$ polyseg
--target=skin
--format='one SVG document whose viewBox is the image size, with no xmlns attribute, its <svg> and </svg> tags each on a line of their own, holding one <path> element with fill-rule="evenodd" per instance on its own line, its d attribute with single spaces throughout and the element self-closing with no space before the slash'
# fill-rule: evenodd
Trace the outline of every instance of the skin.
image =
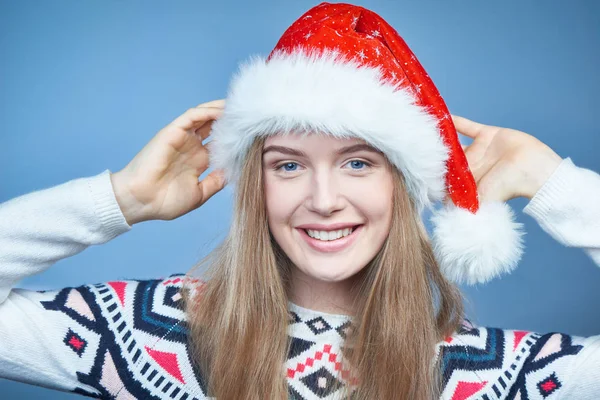
<svg viewBox="0 0 600 400">
<path fill-rule="evenodd" d="M 468 146 L 463 146 L 468 163 L 477 184 L 479 197 L 482 202 L 495 201 L 505 202 L 514 198 L 523 197 L 531 200 L 556 169 L 563 159 L 548 146 L 533 136 L 517 130 L 485 125 L 475 122 L 459 116 L 453 116 L 453 121 L 458 132 L 474 141 Z"/>
<path fill-rule="evenodd" d="M 352 279 L 367 263 L 384 241 L 388 231 L 391 206 L 390 174 L 382 162 L 382 156 L 368 151 L 340 156 L 335 152 L 341 147 L 362 142 L 358 140 L 340 140 L 318 135 L 310 135 L 301 140 L 290 136 L 269 138 L 265 147 L 278 143 L 301 150 L 308 156 L 294 158 L 271 150 L 264 155 L 265 187 L 270 227 L 277 241 L 296 266 L 291 300 L 302 306 L 326 312 L 348 309 Z M 224 100 L 216 100 L 190 109 L 166 126 L 121 170 L 110 175 L 115 197 L 129 225 L 148 220 L 173 220 L 198 208 L 226 185 L 221 171 L 214 171 L 199 182 L 200 175 L 208 168 L 209 150 L 202 142 L 208 137 L 213 122 L 223 112 Z M 480 201 L 506 201 L 518 197 L 532 199 L 563 160 L 552 149 L 531 135 L 517 130 L 480 124 L 459 116 L 452 116 L 458 132 L 472 139 L 470 146 L 463 146 L 468 162 L 477 183 Z M 359 222 L 365 227 L 352 245 L 337 253 L 323 254 L 308 247 L 295 228 L 298 224 L 327 222 Z M 272 166 L 276 158 L 282 161 L 294 161 L 303 167 L 292 177 Z M 367 172 L 354 172 L 348 163 L 354 159 L 374 162 L 375 167 Z"/>
<path fill-rule="evenodd" d="M 277 242 L 294 264 L 290 300 L 304 307 L 334 313 L 348 310 L 347 305 L 351 303 L 353 278 L 376 254 L 383 244 L 389 232 L 391 219 L 393 183 L 391 170 L 383 154 L 357 139 L 339 139 L 317 134 L 303 135 L 270 136 L 264 144 L 263 165 L 267 214 L 270 231 Z M 346 245 L 340 250 L 321 249 L 311 246 L 302 228 L 308 224 L 320 224 L 319 230 L 330 231 L 340 229 L 332 224 L 341 224 L 361 227 L 346 239 L 339 239 L 334 242 L 347 241 Z"/>
<path fill-rule="evenodd" d="M 172 220 L 188 213 L 204 204 L 207 200 L 224 187 L 225 182 L 221 171 L 214 171 L 199 182 L 200 175 L 208 169 L 209 157 L 208 148 L 202 143 L 209 135 L 213 122 L 222 114 L 225 103 L 223 99 L 201 104 L 188 110 L 159 131 L 143 149 L 121 170 L 110 175 L 116 197 L 127 222 L 131 225 L 148 220 Z"/>
</svg>

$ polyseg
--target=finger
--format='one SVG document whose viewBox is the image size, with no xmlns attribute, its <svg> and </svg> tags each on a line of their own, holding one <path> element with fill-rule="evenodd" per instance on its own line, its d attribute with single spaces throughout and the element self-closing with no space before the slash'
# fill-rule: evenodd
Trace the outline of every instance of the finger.
<svg viewBox="0 0 600 400">
<path fill-rule="evenodd" d="M 482 124 L 475 122 L 463 117 L 459 116 L 452 115 L 453 122 L 458 132 L 466 136 L 475 139 L 483 130 L 487 126 Z"/>
<path fill-rule="evenodd" d="M 223 113 L 223 109 L 215 107 L 203 107 L 201 108 L 191 108 L 175 119 L 172 124 L 184 130 L 197 129 L 203 124 L 208 121 L 214 120 L 218 118 Z"/>
<path fill-rule="evenodd" d="M 202 103 L 196 106 L 196 108 L 205 107 L 213 107 L 224 108 L 225 104 L 225 99 L 217 99 L 219 100 L 215 100 L 204 103 Z"/>
<path fill-rule="evenodd" d="M 206 148 L 202 147 L 195 153 L 189 161 L 189 163 L 195 167 L 197 176 L 199 177 L 208 169 L 210 161 L 210 155 Z"/>
<path fill-rule="evenodd" d="M 198 182 L 198 187 L 201 192 L 201 200 L 199 206 L 207 201 L 211 197 L 219 191 L 224 188 L 226 182 L 223 170 L 217 169 L 208 174 L 202 181 Z"/>
<path fill-rule="evenodd" d="M 200 128 L 196 129 L 195 133 L 196 133 L 199 138 L 203 141 L 208 138 L 212 129 L 213 123 L 216 121 L 212 120 L 203 124 Z"/>
</svg>

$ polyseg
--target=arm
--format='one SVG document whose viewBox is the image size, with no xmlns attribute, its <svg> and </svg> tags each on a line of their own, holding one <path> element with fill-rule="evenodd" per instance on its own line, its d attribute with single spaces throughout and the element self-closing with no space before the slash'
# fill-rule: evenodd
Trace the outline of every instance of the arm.
<svg viewBox="0 0 600 400">
<path fill-rule="evenodd" d="M 564 398 L 569 399 L 597 399 L 600 388 L 600 335 L 586 338 L 582 340 L 582 349 L 570 366 L 571 380 L 565 385 L 564 394 Z"/>
<path fill-rule="evenodd" d="M 453 117 L 459 131 L 474 140 L 472 144 L 464 147 L 466 155 L 477 182 L 480 196 L 487 200 L 506 201 L 520 196 L 531 200 L 523 211 L 535 219 L 546 232 L 564 245 L 582 248 L 600 266 L 600 176 L 593 171 L 575 166 L 569 158 L 563 159 L 547 146 L 532 136 L 516 130 L 483 125 L 460 117 Z M 600 389 L 600 336 L 585 338 L 556 333 L 541 335 L 520 331 L 502 331 L 512 339 L 501 353 L 510 356 L 508 349 L 513 348 L 514 362 L 507 363 L 510 369 L 499 378 L 495 390 L 493 385 L 488 397 L 493 399 L 498 390 L 509 388 L 508 398 L 517 397 L 535 399 L 555 398 L 596 399 Z M 523 343 L 532 345 L 528 350 L 518 349 Z M 485 379 L 488 387 L 492 379 Z M 522 340 L 526 334 L 531 340 Z"/>
<path fill-rule="evenodd" d="M 12 287 L 25 277 L 42 272 L 60 260 L 79 253 L 91 245 L 104 243 L 131 229 L 125 220 L 116 201 L 111 182 L 109 169 L 95 176 L 75 179 L 57 186 L 23 195 L 0 205 L 0 377 L 68 391 L 78 388 L 89 393 L 97 393 L 93 388 L 77 383 L 76 372 L 88 370 L 93 360 L 94 349 L 99 345 L 100 337 L 93 329 L 92 322 L 97 319 L 84 300 L 80 291 L 67 291 L 63 300 L 75 309 L 83 310 L 83 318 L 79 318 L 80 326 L 67 314 L 61 312 L 52 306 L 59 292 L 35 292 Z M 87 343 L 79 348 L 77 343 Z"/>
<path fill-rule="evenodd" d="M 512 129 L 485 125 L 457 116 L 452 116 L 458 131 L 474 141 L 463 149 L 477 183 L 480 200 L 505 202 L 516 197 L 524 197 L 531 200 L 523 211 L 535 219 L 547 233 L 564 245 L 582 248 L 600 266 L 600 175 L 590 170 L 575 166 L 570 158 L 563 159 L 548 146 L 536 138 L 526 133 Z"/>
<path fill-rule="evenodd" d="M 44 292 L 14 289 L 0 307 L 0 377 L 54 389 L 107 399 L 145 399 L 158 400 L 164 398 L 204 399 L 205 389 L 188 350 L 187 327 L 180 292 L 187 278 L 180 275 L 161 280 L 124 280 Z"/>
<path fill-rule="evenodd" d="M 582 248 L 600 267 L 600 175 L 588 169 L 577 167 L 569 158 L 565 158 L 523 210 L 527 214 L 533 217 L 544 230 L 556 240 L 566 246 Z"/>
<path fill-rule="evenodd" d="M 441 364 L 444 387 L 441 397 L 445 399 L 463 398 L 514 399 L 577 399 L 588 400 L 597 399 L 600 388 L 600 335 L 587 338 L 557 333 L 540 334 L 535 332 L 479 327 L 474 326 L 466 320 L 460 330 L 439 344 L 438 354 L 442 354 Z"/>
<path fill-rule="evenodd" d="M 199 177 L 208 167 L 208 151 L 201 143 L 209 134 L 211 122 L 222 113 L 223 101 L 216 101 L 190 109 L 161 130 L 124 169 L 113 175 L 108 169 L 96 176 L 76 179 L 57 186 L 18 197 L 0 205 L 0 377 L 57 389 L 106 398 L 162 398 L 166 394 L 174 398 L 177 394 L 191 398 L 203 392 L 193 378 L 195 374 L 188 360 L 186 335 L 176 287 L 170 287 L 179 279 L 140 282 L 124 281 L 44 292 L 37 292 L 12 288 L 21 279 L 43 271 L 61 259 L 76 255 L 89 246 L 104 243 L 131 229 L 131 224 L 154 219 L 172 220 L 197 208 L 223 187 L 224 181 L 218 173 L 213 172 L 199 182 Z"/>
<path fill-rule="evenodd" d="M 178 293 L 185 279 L 182 275 L 162 280 L 137 281 L 127 280 L 40 292 L 11 288 L 12 283 L 27 275 L 41 271 L 60 259 L 79 253 L 89 245 L 103 243 L 130 229 L 115 198 L 108 170 L 96 176 L 77 179 L 58 186 L 14 199 L 0 207 L 1 255 L 0 279 L 5 294 L 0 307 L 0 377 L 45 387 L 94 397 L 131 399 L 135 398 L 154 399 L 182 396 L 204 398 L 203 390 L 188 356 L 185 316 Z"/>
<path fill-rule="evenodd" d="M 532 333 L 532 345 L 529 351 L 525 352 L 522 358 L 524 362 L 515 369 L 516 377 L 507 398 L 516 398 L 520 392 L 521 398 L 537 399 L 556 398 L 590 400 L 597 399 L 597 395 L 600 389 L 600 336 L 594 336 L 586 338 L 553 332 L 545 334 Z"/>
<path fill-rule="evenodd" d="M 57 186 L 24 195 L 0 204 L 0 303 L 6 300 L 13 286 L 23 278 L 42 272 L 61 259 L 69 257 L 79 253 L 91 245 L 102 244 L 131 229 L 120 210 L 112 188 L 109 169 L 96 176 L 76 179 Z"/>
<path fill-rule="evenodd" d="M 222 99 L 200 105 L 188 110 L 162 129 L 134 158 L 125 168 L 114 174 L 107 170 L 93 177 L 76 179 L 55 187 L 31 193 L 0 204 L 0 304 L 5 300 L 14 284 L 25 277 L 41 272 L 61 259 L 75 255 L 91 245 L 104 243 L 129 230 L 133 224 L 152 219 L 173 220 L 199 207 L 225 185 L 224 179 L 218 171 L 214 171 L 199 182 L 199 177 L 208 167 L 208 151 L 201 142 L 208 137 L 214 119 L 221 114 L 224 104 Z"/>
</svg>

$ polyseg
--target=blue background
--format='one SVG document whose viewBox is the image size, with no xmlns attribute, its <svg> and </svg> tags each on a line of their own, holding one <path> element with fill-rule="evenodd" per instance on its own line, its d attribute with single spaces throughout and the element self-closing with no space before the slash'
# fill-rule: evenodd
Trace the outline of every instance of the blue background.
<svg viewBox="0 0 600 400">
<path fill-rule="evenodd" d="M 239 63 L 253 54 L 267 54 L 286 28 L 317 1 L 163 1 L 56 1 L 0 1 L 0 201 L 109 169 L 114 173 L 125 166 L 157 131 L 191 106 L 225 96 L 229 79 Z M 533 1 L 364 1 L 357 3 L 378 12 L 400 32 L 430 74 L 452 112 L 488 124 L 511 127 L 531 133 L 580 166 L 600 171 L 600 132 L 597 126 L 600 84 L 600 2 Z M 541 230 L 531 218 L 519 212 L 519 219 L 526 224 L 526 253 L 519 268 L 511 275 L 476 288 L 464 288 L 471 316 L 478 324 L 544 332 L 557 331 L 584 336 L 600 334 L 600 269 L 579 249 L 564 248 Z M 44 273 L 24 280 L 20 286 L 32 289 L 51 289 L 123 278 L 155 278 L 186 271 L 222 239 L 230 223 L 231 191 L 226 189 L 198 210 L 176 220 L 145 222 L 105 245 L 92 247 L 72 258 L 61 261 Z M 0 380 L 0 398 L 70 398 L 76 396 Z M 510 201 L 518 212 L 527 204 L 523 198 Z"/>
</svg>

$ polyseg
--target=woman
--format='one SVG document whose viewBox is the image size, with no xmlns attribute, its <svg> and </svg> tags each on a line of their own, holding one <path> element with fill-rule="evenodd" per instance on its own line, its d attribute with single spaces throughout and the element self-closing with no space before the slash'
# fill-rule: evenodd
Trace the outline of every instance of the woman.
<svg viewBox="0 0 600 400">
<path fill-rule="evenodd" d="M 600 190 L 600 176 L 563 159 L 540 141 L 522 132 L 478 124 L 459 117 L 450 118 L 434 87 L 395 32 L 374 14 L 357 6 L 323 4 L 308 11 L 286 32 L 267 63 L 249 64 L 236 79 L 227 102 L 213 101 L 187 111 L 161 131 L 123 170 L 76 180 L 9 201 L 0 208 L 2 284 L 0 370 L 3 377 L 97 397 L 138 398 L 341 398 L 352 393 L 356 399 L 425 398 L 592 398 L 598 390 L 599 339 L 474 327 L 464 320 L 460 295 L 449 279 L 471 282 L 485 281 L 513 268 L 520 254 L 520 234 L 503 202 L 520 195 L 532 199 L 526 210 L 562 243 L 583 247 L 600 264 L 598 233 L 588 221 L 597 219 L 600 211 L 591 201 Z M 139 222 L 152 219 L 171 220 L 198 208 L 229 181 L 236 183 L 236 201 L 232 228 L 223 245 L 207 258 L 208 274 L 200 281 L 191 274 L 150 281 L 123 281 L 45 292 L 11 289 L 15 282 L 89 246 L 107 242 Z M 437 215 L 432 247 L 418 216 L 424 207 L 447 194 L 447 208 Z M 299 44 L 312 50 L 332 39 L 337 53 L 286 51 Z M 462 153 L 454 128 L 475 140 Z M 208 167 L 209 147 L 214 166 L 225 169 L 197 180 Z M 339 56 L 358 46 L 358 62 Z M 399 53 L 414 65 L 409 69 L 397 61 Z M 402 71 L 411 83 L 397 79 Z M 210 133 L 214 142 L 203 145 Z"/>
</svg>

